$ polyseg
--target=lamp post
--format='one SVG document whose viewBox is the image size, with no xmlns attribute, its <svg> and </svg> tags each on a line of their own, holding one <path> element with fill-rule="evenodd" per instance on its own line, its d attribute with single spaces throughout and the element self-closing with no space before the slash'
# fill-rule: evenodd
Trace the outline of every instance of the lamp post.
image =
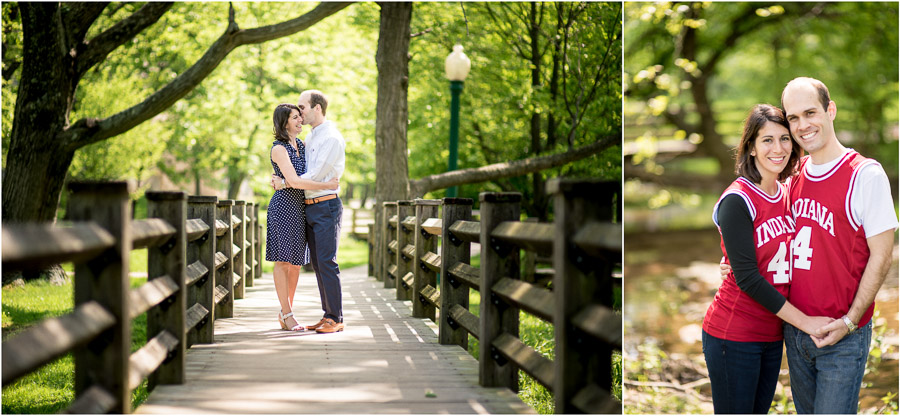
<svg viewBox="0 0 900 416">
<path fill-rule="evenodd" d="M 459 99 L 460 94 L 463 88 L 463 83 L 470 69 L 470 59 L 464 54 L 462 45 L 457 44 L 453 48 L 453 52 L 445 59 L 445 68 L 446 76 L 450 81 L 451 101 L 449 151 L 448 171 L 456 170 L 457 166 L 458 152 Z M 447 189 L 446 197 L 457 197 L 457 187 L 454 186 Z"/>
</svg>

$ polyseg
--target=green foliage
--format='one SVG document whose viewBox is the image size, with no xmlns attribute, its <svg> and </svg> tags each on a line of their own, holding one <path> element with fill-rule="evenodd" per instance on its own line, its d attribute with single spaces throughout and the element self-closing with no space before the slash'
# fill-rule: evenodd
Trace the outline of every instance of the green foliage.
<svg viewBox="0 0 900 416">
<path fill-rule="evenodd" d="M 375 78 L 374 64 L 369 58 L 377 40 L 377 31 L 349 24 L 357 19 L 355 11 L 366 7 L 351 7 L 317 24 L 315 29 L 284 38 L 236 49 L 220 65 L 194 92 L 171 108 L 170 132 L 165 152 L 173 157 L 157 163 L 159 169 L 180 184 L 186 185 L 199 179 L 207 186 L 223 189 L 245 180 L 259 201 L 272 193 L 267 183 L 271 168 L 269 152 L 272 142 L 272 113 L 278 102 L 296 103 L 301 91 L 315 88 L 325 92 L 330 101 L 328 117 L 337 123 L 347 142 L 347 165 L 344 181 L 374 181 L 374 161 L 368 160 L 374 141 L 374 113 L 367 111 L 357 114 L 356 109 L 374 107 L 374 88 L 358 88 L 358 84 L 373 85 Z M 234 3 L 240 27 L 254 27 L 273 23 L 302 12 L 295 3 Z M 303 139 L 308 130 L 301 133 Z"/>
<path fill-rule="evenodd" d="M 412 24 L 412 33 L 423 33 L 411 40 L 409 103 L 409 149 L 411 155 L 409 169 L 411 179 L 442 172 L 447 169 L 449 151 L 446 142 L 449 135 L 449 86 L 444 74 L 444 61 L 455 43 L 461 43 L 472 62 L 472 68 L 460 98 L 459 168 L 463 169 L 564 151 L 570 146 L 583 146 L 621 128 L 620 64 L 619 7 L 618 3 L 538 3 L 534 9 L 527 3 L 416 3 Z M 545 178 L 563 175 L 569 176 L 618 178 L 620 174 L 620 149 L 616 147 L 591 158 L 541 173 Z M 566 83 L 560 82 L 555 98 L 552 92 L 554 40 L 563 38 L 556 24 L 557 14 L 581 10 L 580 17 L 573 23 L 568 45 L 568 58 Z M 488 183 L 461 187 L 459 196 L 477 199 L 479 191 L 517 190 L 524 193 L 526 202 L 535 191 L 530 178 L 519 177 Z M 587 73 L 601 75 L 596 100 L 580 108 L 584 117 L 576 124 L 570 110 L 575 109 L 574 100 L 580 87 L 591 88 Z M 539 35 L 535 40 L 543 54 L 540 58 L 539 82 L 533 85 L 532 64 L 527 43 L 532 40 L 525 24 L 530 15 L 541 21 Z M 540 115 L 539 151 L 531 143 L 530 124 L 533 113 Z M 556 128 L 550 128 L 547 117 L 552 113 L 556 121 Z M 443 197 L 444 191 L 434 191 L 428 197 Z"/>
<path fill-rule="evenodd" d="M 67 408 L 74 399 L 74 366 L 73 355 L 69 353 L 43 366 L 13 383 L 3 386 L 2 413 L 23 414 L 43 414 L 56 413 Z M 20 287 L 3 287 L 2 292 L 2 338 L 5 340 L 38 322 L 48 318 L 61 316 L 72 311 L 74 303 L 73 284 L 55 285 L 39 280 L 30 282 Z M 132 335 L 131 352 L 136 351 L 146 343 L 146 314 L 142 314 L 132 321 Z M 132 406 L 136 407 L 148 396 L 146 381 L 132 393 Z M 146 282 L 146 278 L 131 278 L 131 288 L 138 287 Z"/>
<path fill-rule="evenodd" d="M 0 146 L 4 150 L 9 148 L 14 110 L 17 94 L 16 95 L 18 80 L 9 73 L 18 73 L 12 61 L 21 59 L 23 45 L 22 40 L 22 28 L 17 2 L 2 2 L 2 36 L 3 56 L 2 69 L 3 73 L 2 82 L 2 93 L 0 97 L 2 101 L 2 122 L 0 122 L 0 133 L 2 133 L 2 142 Z M 2 166 L 6 167 L 6 159 L 7 151 L 2 151 Z"/>
<path fill-rule="evenodd" d="M 455 42 L 464 44 L 474 66 L 462 96 L 460 169 L 557 152 L 591 143 L 621 128 L 621 6 L 617 3 L 540 3 L 537 8 L 513 3 L 416 3 L 413 14 L 409 87 L 409 171 L 412 179 L 446 171 L 449 99 L 442 63 Z M 377 95 L 375 55 L 379 28 L 379 5 L 370 2 L 355 4 L 316 24 L 313 28 L 285 38 L 236 48 L 204 81 L 169 109 L 118 137 L 78 150 L 68 175 L 72 179 L 110 180 L 135 179 L 140 187 L 136 199 L 164 174 L 185 191 L 204 193 L 242 186 L 262 202 L 272 193 L 267 184 L 270 171 L 271 111 L 280 102 L 296 103 L 301 90 L 315 88 L 326 92 L 331 102 L 327 116 L 336 122 L 347 141 L 347 164 L 343 182 L 374 183 L 375 109 Z M 194 3 L 176 3 L 160 20 L 112 52 L 80 81 L 70 119 L 107 117 L 143 101 L 192 66 L 226 29 L 229 3 L 234 6 L 236 22 L 242 30 L 276 23 L 312 10 L 315 4 L 280 2 Z M 606 152 L 541 174 L 542 179 L 558 176 L 619 178 L 620 149 L 615 147 Z M 20 60 L 22 34 L 15 3 L 3 3 L 4 59 Z M 19 80 L 19 70 L 3 81 L 2 143 L 4 167 Z M 476 197 L 479 191 L 518 190 L 531 202 L 536 191 L 530 178 L 524 177 L 462 187 L 461 196 Z M 96 36 L 139 9 L 141 3 L 113 3 L 89 30 L 88 37 Z M 540 52 L 537 82 L 533 81 L 529 27 L 518 21 L 533 15 L 541 20 L 535 42 Z M 530 142 L 530 119 L 535 114 L 541 119 L 537 147 Z M 558 27 L 557 16 L 578 15 L 569 26 Z M 548 125 L 551 112 L 556 126 Z"/>
<path fill-rule="evenodd" d="M 731 166 L 721 172 L 708 166 L 699 171 L 680 170 L 675 161 L 704 155 L 704 151 L 683 155 L 658 151 L 657 145 L 688 142 L 708 149 L 714 147 L 705 140 L 720 140 L 724 148 L 734 146 L 740 137 L 743 121 L 750 108 L 757 103 L 780 104 L 781 90 L 788 81 L 799 76 L 810 76 L 824 81 L 839 109 L 835 127 L 842 143 L 880 161 L 893 179 L 897 175 L 898 67 L 898 5 L 893 3 L 748 3 L 707 2 L 703 3 L 625 3 L 625 123 L 626 162 L 641 166 L 649 173 L 672 178 L 683 172 L 732 176 Z M 708 123 L 721 138 L 705 135 L 701 123 Z M 699 95 L 705 96 L 710 107 L 705 113 L 705 103 L 697 99 Z"/>
</svg>

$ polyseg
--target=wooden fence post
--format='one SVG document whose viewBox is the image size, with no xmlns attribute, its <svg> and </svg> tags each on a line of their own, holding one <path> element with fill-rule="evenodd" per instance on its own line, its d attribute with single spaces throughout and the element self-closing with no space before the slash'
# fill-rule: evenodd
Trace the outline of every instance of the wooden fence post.
<svg viewBox="0 0 900 416">
<path fill-rule="evenodd" d="M 245 238 L 245 249 L 243 250 L 244 254 L 245 273 L 244 277 L 245 283 L 245 287 L 253 287 L 255 274 L 254 269 L 254 259 L 255 255 L 254 246 L 254 229 L 255 223 L 253 217 L 253 213 L 255 204 L 251 202 L 247 202 L 245 206 L 244 216 L 245 222 L 244 230 Z"/>
<path fill-rule="evenodd" d="M 350 201 L 348 198 L 348 207 L 351 208 L 351 222 L 350 235 L 352 236 L 356 236 L 357 219 L 358 215 L 358 210 L 361 208 L 355 208 L 350 206 Z"/>
<path fill-rule="evenodd" d="M 375 264 L 375 260 L 378 256 L 375 256 L 375 248 L 374 244 L 375 238 L 374 230 L 375 230 L 374 224 L 367 224 L 367 245 L 368 249 L 367 276 L 376 278 L 376 280 L 380 280 L 379 277 L 380 277 L 376 272 Z"/>
<path fill-rule="evenodd" d="M 373 261 L 375 281 L 383 281 L 385 273 L 383 263 L 384 258 L 383 251 L 385 249 L 382 245 L 385 226 L 385 221 L 384 208 L 383 204 L 376 203 L 373 207 L 375 220 L 373 227 L 374 232 L 370 230 L 369 237 L 372 247 L 372 252 L 370 255 Z"/>
<path fill-rule="evenodd" d="M 255 238 L 254 256 L 256 261 L 255 271 L 255 278 L 261 278 L 263 265 L 262 254 L 262 249 L 263 243 L 262 234 L 263 226 L 260 220 L 259 207 L 257 204 L 254 209 L 254 221 L 256 225 L 254 228 Z"/>
<path fill-rule="evenodd" d="M 227 226 L 225 234 L 216 240 L 217 251 L 225 256 L 226 260 L 222 266 L 216 272 L 216 278 L 215 282 L 217 291 L 225 291 L 225 299 L 216 305 L 215 312 L 215 319 L 233 317 L 234 293 L 234 270 L 233 251 L 234 233 L 232 219 L 232 208 L 234 205 L 234 200 L 222 200 L 217 203 L 217 219 L 223 222 Z"/>
<path fill-rule="evenodd" d="M 457 221 L 472 221 L 473 200 L 468 198 L 444 198 L 442 202 L 441 267 L 441 291 L 441 318 L 439 324 L 439 340 L 441 344 L 455 344 L 468 351 L 468 333 L 465 329 L 450 321 L 450 312 L 452 305 L 457 304 L 468 310 L 469 306 L 469 287 L 450 278 L 449 270 L 458 263 L 470 264 L 470 256 L 471 244 L 456 238 L 448 229 Z"/>
<path fill-rule="evenodd" d="M 521 280 L 525 282 L 533 284 L 537 282 L 535 274 L 537 255 L 534 251 L 527 250 L 523 256 L 522 273 Z M 538 223 L 539 219 L 536 217 L 522 219 L 523 222 Z"/>
<path fill-rule="evenodd" d="M 84 182 L 71 182 L 68 187 L 72 193 L 69 199 L 67 214 L 70 219 L 77 221 L 94 221 L 108 231 L 116 240 L 115 246 L 91 261 L 75 264 L 74 301 L 76 307 L 89 301 L 96 301 L 115 317 L 115 325 L 100 336 L 102 340 L 75 349 L 73 353 L 75 366 L 75 397 L 79 396 L 93 385 L 100 386 L 115 398 L 116 403 L 109 411 L 113 413 L 131 413 L 131 392 L 129 386 L 129 363 L 131 343 L 131 323 L 128 306 L 130 285 L 129 270 L 129 260 L 132 247 L 131 212 L 130 194 L 134 188 L 133 182 L 88 183 Z"/>
<path fill-rule="evenodd" d="M 188 196 L 188 217 L 192 219 L 202 219 L 209 227 L 206 236 L 202 238 L 195 244 L 197 255 L 196 259 L 208 270 L 207 274 L 191 288 L 188 291 L 188 303 L 192 305 L 198 303 L 209 311 L 208 317 L 200 321 L 194 331 L 190 331 L 188 337 L 188 346 L 198 343 L 208 344 L 214 342 L 214 315 L 216 307 L 214 300 L 215 277 L 216 271 L 215 263 L 216 245 L 216 204 L 218 200 L 216 196 Z M 196 260 L 192 258 L 188 261 Z"/>
<path fill-rule="evenodd" d="M 396 300 L 411 300 L 410 292 L 413 286 L 406 281 L 411 279 L 406 275 L 411 275 L 413 259 L 404 252 L 405 248 L 412 242 L 412 235 L 413 230 L 407 229 L 403 224 L 404 220 L 413 214 L 412 201 L 408 200 L 402 200 L 397 202 L 397 231 L 396 235 L 397 249 L 395 256 L 397 268 L 396 271 Z"/>
<path fill-rule="evenodd" d="M 414 205 L 416 220 L 414 235 L 415 257 L 412 261 L 414 280 L 411 296 L 412 300 L 412 316 L 419 318 L 428 318 L 434 321 L 436 317 L 435 307 L 425 299 L 421 292 L 426 286 L 437 287 L 437 274 L 426 266 L 423 260 L 426 253 L 436 251 L 436 238 L 423 230 L 422 225 L 427 219 L 438 217 L 440 200 L 433 200 L 415 199 Z"/>
<path fill-rule="evenodd" d="M 177 291 L 163 302 L 147 311 L 147 332 L 149 338 L 163 331 L 168 331 L 179 343 L 159 368 L 149 376 L 148 385 L 150 390 L 160 384 L 180 384 L 184 383 L 186 340 L 185 334 L 186 296 L 185 280 L 186 276 L 186 194 L 182 192 L 147 192 L 148 208 L 148 218 L 158 218 L 164 220 L 175 228 L 176 232 L 169 241 L 148 248 L 148 282 L 168 275 L 178 287 Z"/>
<path fill-rule="evenodd" d="M 390 218 L 397 215 L 397 201 L 388 201 L 383 203 L 383 211 L 384 225 L 382 235 L 382 246 L 383 252 L 380 254 L 383 256 L 384 288 L 397 288 L 397 280 L 392 273 L 392 269 L 396 274 L 395 254 L 391 252 L 390 245 L 392 242 L 396 245 L 396 233 L 393 227 L 390 223 Z"/>
<path fill-rule="evenodd" d="M 621 194 L 620 182 L 579 181 L 554 179 L 548 182 L 546 191 L 554 196 L 554 232 L 553 265 L 555 272 L 553 291 L 556 297 L 556 309 L 554 315 L 556 385 L 554 389 L 555 411 L 559 413 L 582 413 L 580 409 L 573 405 L 573 400 L 578 392 L 592 383 L 609 393 L 611 389 L 611 364 L 612 348 L 608 343 L 596 342 L 573 326 L 573 318 L 591 304 L 598 304 L 612 308 L 612 274 L 614 262 L 595 261 L 576 248 L 571 240 L 585 224 L 593 221 L 611 223 L 615 209 L 613 198 Z M 621 411 L 614 402 L 610 411 Z"/>
<path fill-rule="evenodd" d="M 244 259 L 247 248 L 245 242 L 245 232 L 246 224 L 245 217 L 246 201 L 235 201 L 235 205 L 231 214 L 237 219 L 237 225 L 234 230 L 233 243 L 237 248 L 236 253 L 233 258 L 235 278 L 237 281 L 233 288 L 234 294 L 234 299 L 243 299 L 245 294 L 246 276 L 245 261 Z"/>
<path fill-rule="evenodd" d="M 509 387 L 513 392 L 518 392 L 518 370 L 515 365 L 511 365 L 492 344 L 494 339 L 502 334 L 507 333 L 517 338 L 519 334 L 519 309 L 505 302 L 493 293 L 493 285 L 503 277 L 511 277 L 515 278 L 519 276 L 519 258 L 518 249 L 490 237 L 491 233 L 502 221 L 518 221 L 520 216 L 520 204 L 522 196 L 520 193 L 480 193 L 481 228 L 480 241 L 481 248 L 480 319 L 481 335 L 479 339 L 479 381 L 482 386 L 491 387 Z"/>
</svg>

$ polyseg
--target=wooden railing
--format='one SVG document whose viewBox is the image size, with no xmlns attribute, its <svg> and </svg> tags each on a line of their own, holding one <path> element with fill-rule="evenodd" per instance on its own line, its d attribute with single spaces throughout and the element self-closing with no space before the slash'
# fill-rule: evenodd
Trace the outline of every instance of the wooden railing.
<svg viewBox="0 0 900 416">
<path fill-rule="evenodd" d="M 374 223 L 374 210 L 369 203 L 370 201 L 375 202 L 370 197 L 374 198 L 373 187 L 370 183 L 358 183 L 348 182 L 346 186 L 342 186 L 344 193 L 342 197 L 344 211 L 349 214 L 349 223 L 345 221 L 341 230 L 357 240 L 368 241 L 369 229 L 369 225 Z"/>
<path fill-rule="evenodd" d="M 439 310 L 439 340 L 441 344 L 456 344 L 466 350 L 470 333 L 479 340 L 479 383 L 483 386 L 518 389 L 518 369 L 523 370 L 554 393 L 556 413 L 621 413 L 621 403 L 610 394 L 612 352 L 622 346 L 622 317 L 613 310 L 613 286 L 622 283 L 612 275 L 622 262 L 621 185 L 616 182 L 556 180 L 548 182 L 547 191 L 554 196 L 554 223 L 519 221 L 521 193 L 480 193 L 480 221 L 472 221 L 472 199 L 455 199 L 383 202 L 383 222 L 370 233 L 370 272 L 388 288 L 396 288 L 397 299 L 411 300 L 413 316 L 435 320 Z M 549 360 L 519 339 L 519 310 L 552 323 L 555 335 L 555 360 Z M 520 250 L 552 258 L 552 270 L 521 272 Z M 479 317 L 469 311 L 469 289 L 480 291 L 481 297 Z M 480 269 L 470 265 L 471 242 L 481 245 Z M 552 289 L 522 280 L 522 275 L 536 282 L 540 275 L 551 275 Z M 440 254 L 436 252 L 438 238 L 442 238 Z M 386 247 L 379 254 L 374 247 Z"/>
<path fill-rule="evenodd" d="M 66 411 L 74 413 L 129 413 L 131 409 L 131 392 L 147 378 L 150 389 L 160 384 L 182 384 L 185 376 L 185 350 L 193 344 L 213 342 L 214 319 L 232 317 L 234 300 L 243 297 L 245 288 L 261 275 L 261 226 L 258 220 L 258 206 L 244 201 L 220 200 L 213 196 L 187 196 L 182 192 L 147 192 L 149 219 L 133 220 L 129 195 L 133 187 L 130 182 L 72 183 L 67 215 L 74 223 L 68 227 L 43 224 L 4 224 L 2 261 L 4 270 L 26 270 L 68 262 L 74 262 L 74 311 L 63 316 L 42 321 L 2 344 L 2 384 L 6 385 L 69 352 L 73 353 L 75 369 L 75 400 Z M 138 288 L 130 289 L 129 262 L 131 250 L 148 248 L 148 281 Z M 147 314 L 147 344 L 130 354 L 132 320 L 143 313 Z"/>
</svg>

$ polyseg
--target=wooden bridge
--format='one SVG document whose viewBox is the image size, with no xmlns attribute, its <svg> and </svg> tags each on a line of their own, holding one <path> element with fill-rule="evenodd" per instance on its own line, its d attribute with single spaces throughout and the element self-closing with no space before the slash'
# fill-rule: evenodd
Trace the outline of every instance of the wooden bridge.
<svg viewBox="0 0 900 416">
<path fill-rule="evenodd" d="M 621 265 L 621 210 L 618 183 L 553 181 L 548 188 L 555 194 L 555 223 L 519 222 L 519 194 L 482 193 L 480 221 L 472 221 L 472 200 L 457 199 L 384 202 L 381 221 L 369 230 L 370 265 L 342 271 L 346 331 L 335 334 L 283 332 L 275 319 L 278 307 L 271 280 L 261 276 L 261 232 L 256 205 L 239 201 L 219 201 L 214 197 L 188 197 L 182 192 L 147 192 L 149 220 L 131 220 L 128 183 L 73 183 L 68 212 L 75 224 L 65 227 L 27 224 L 3 227 L 3 268 L 10 270 L 69 261 L 75 262 L 75 311 L 65 316 L 44 321 L 3 344 L 3 385 L 70 351 L 75 355 L 76 400 L 67 411 L 78 413 L 131 413 L 130 393 L 146 379 L 152 392 L 138 413 L 532 413 L 515 395 L 520 369 L 554 392 L 557 413 L 621 413 L 621 404 L 611 394 L 611 351 L 621 348 L 621 316 L 611 309 L 615 268 Z M 555 360 L 542 356 L 518 338 L 520 309 L 554 325 Z M 316 322 L 322 314 L 314 275 L 302 275 L 294 310 L 302 324 Z M 128 259 L 132 248 L 148 247 L 148 281 L 142 287 L 128 291 Z M 146 312 L 148 343 L 137 352 L 129 353 L 131 319 Z M 480 291 L 484 300 L 477 316 L 468 311 L 469 290 Z M 552 259 L 552 270 L 534 273 L 534 253 Z M 481 268 L 469 265 L 470 243 L 481 242 Z M 466 353 L 468 335 L 480 339 L 479 362 Z M 520 249 L 525 253 L 527 270 L 520 270 Z"/>
<path fill-rule="evenodd" d="M 478 386 L 478 362 L 464 350 L 454 345 L 439 345 L 432 321 L 412 317 L 409 302 L 398 301 L 393 291 L 367 276 L 365 265 L 341 271 L 345 332 L 319 335 L 313 331 L 293 333 L 281 330 L 275 318 L 278 307 L 271 275 L 265 275 L 245 291 L 245 298 L 236 301 L 234 318 L 215 321 L 215 343 L 192 346 L 186 356 L 187 368 L 184 385 L 159 385 L 135 413 L 283 413 L 408 414 L 535 413 L 507 388 L 486 388 Z M 315 277 L 312 273 L 302 273 L 293 309 L 300 323 L 316 323 L 322 314 Z"/>
</svg>

